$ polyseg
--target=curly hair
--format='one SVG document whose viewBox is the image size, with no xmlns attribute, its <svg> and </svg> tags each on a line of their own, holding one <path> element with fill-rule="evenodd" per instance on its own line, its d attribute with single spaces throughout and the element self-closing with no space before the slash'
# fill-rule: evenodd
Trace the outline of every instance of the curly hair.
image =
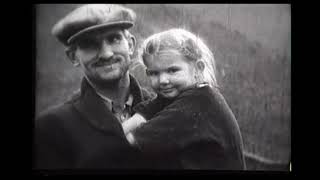
<svg viewBox="0 0 320 180">
<path fill-rule="evenodd" d="M 182 54 L 183 56 L 192 61 L 196 61 L 200 60 L 204 62 L 205 66 L 203 73 L 203 81 L 207 83 L 212 87 L 218 87 L 215 73 L 216 69 L 215 60 L 213 54 L 209 48 L 205 44 L 201 39 L 201 38 L 188 31 L 184 29 L 177 28 L 172 29 L 155 34 L 149 37 L 144 41 L 140 50 L 140 54 L 142 58 L 144 64 L 146 64 L 145 60 L 151 56 L 155 56 L 162 52 L 171 50 L 175 50 Z"/>
</svg>

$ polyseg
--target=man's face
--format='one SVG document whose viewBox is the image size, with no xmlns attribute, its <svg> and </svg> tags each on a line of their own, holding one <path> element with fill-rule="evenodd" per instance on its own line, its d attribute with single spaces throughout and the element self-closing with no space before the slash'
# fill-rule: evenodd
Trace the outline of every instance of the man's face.
<svg viewBox="0 0 320 180">
<path fill-rule="evenodd" d="M 87 78 L 91 81 L 95 83 L 103 83 L 114 82 L 120 80 L 128 71 L 130 63 L 130 56 L 134 50 L 134 46 L 132 41 L 127 39 L 124 34 L 124 31 L 118 28 L 113 28 L 106 31 L 92 32 L 90 34 L 86 35 L 79 40 L 77 44 L 77 48 L 75 53 L 76 59 L 79 63 Z"/>
</svg>

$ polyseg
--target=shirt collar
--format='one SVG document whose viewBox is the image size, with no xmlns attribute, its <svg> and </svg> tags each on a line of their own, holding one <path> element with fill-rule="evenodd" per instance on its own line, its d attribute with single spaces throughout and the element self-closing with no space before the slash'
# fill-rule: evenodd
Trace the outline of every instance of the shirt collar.
<svg viewBox="0 0 320 180">
<path fill-rule="evenodd" d="M 113 101 L 110 99 L 104 96 L 100 93 L 96 91 L 95 91 L 100 98 L 102 98 L 102 99 L 106 105 L 109 110 L 112 111 L 113 107 Z M 134 95 L 130 94 L 129 95 L 126 102 L 125 101 L 125 105 L 131 107 L 133 103 L 133 96 Z"/>
<path fill-rule="evenodd" d="M 139 103 L 143 100 L 143 96 L 142 92 L 140 88 L 140 86 L 137 80 L 130 74 L 130 95 L 132 95 L 132 102 L 131 106 L 134 106 Z M 83 97 L 88 93 L 92 93 L 97 95 L 97 97 L 100 97 L 96 92 L 92 86 L 87 82 L 86 78 L 83 78 L 81 85 L 80 96 Z M 103 98 L 100 99 L 104 100 Z"/>
</svg>

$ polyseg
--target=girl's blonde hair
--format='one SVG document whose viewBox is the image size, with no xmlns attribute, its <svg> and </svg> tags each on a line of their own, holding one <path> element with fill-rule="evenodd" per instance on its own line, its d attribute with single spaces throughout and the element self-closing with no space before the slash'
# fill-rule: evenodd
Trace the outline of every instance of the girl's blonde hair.
<svg viewBox="0 0 320 180">
<path fill-rule="evenodd" d="M 154 56 L 160 53 L 165 51 L 176 50 L 188 59 L 195 61 L 200 60 L 204 62 L 205 66 L 203 73 L 203 82 L 208 83 L 212 87 L 218 87 L 218 86 L 215 74 L 216 69 L 215 64 L 215 60 L 213 54 L 210 50 L 199 37 L 188 31 L 184 29 L 176 28 L 155 34 L 149 37 L 143 42 L 141 51 L 140 52 L 142 56 L 143 63 L 146 64 L 145 60 L 151 56 Z"/>
</svg>

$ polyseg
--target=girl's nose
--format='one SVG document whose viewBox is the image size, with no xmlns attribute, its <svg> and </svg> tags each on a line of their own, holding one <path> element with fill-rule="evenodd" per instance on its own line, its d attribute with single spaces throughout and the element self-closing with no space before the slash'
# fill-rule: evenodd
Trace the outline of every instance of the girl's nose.
<svg viewBox="0 0 320 180">
<path fill-rule="evenodd" d="M 169 77 L 165 74 L 160 74 L 159 77 L 159 84 L 168 84 L 169 82 Z"/>
</svg>

